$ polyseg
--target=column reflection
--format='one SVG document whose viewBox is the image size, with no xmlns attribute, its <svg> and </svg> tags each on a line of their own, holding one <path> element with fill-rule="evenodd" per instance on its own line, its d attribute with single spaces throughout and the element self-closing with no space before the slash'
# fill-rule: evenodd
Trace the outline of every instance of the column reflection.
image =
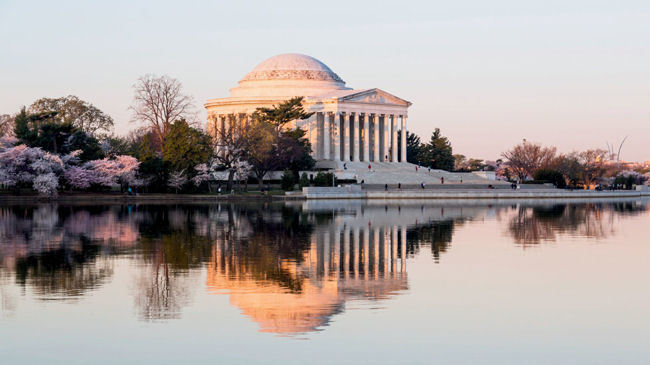
<svg viewBox="0 0 650 365">
<path fill-rule="evenodd" d="M 261 331 L 288 335 L 322 330 L 335 314 L 344 311 L 347 302 L 358 300 L 382 300 L 408 288 L 406 272 L 396 265 L 389 265 L 391 252 L 397 255 L 396 249 L 391 251 L 389 239 L 383 237 L 397 232 L 397 227 L 369 227 L 357 226 L 353 228 L 348 225 L 335 223 L 331 226 L 318 227 L 309 237 L 310 247 L 297 258 L 246 256 L 246 251 L 241 249 L 227 249 L 218 239 L 212 250 L 213 259 L 209 262 L 207 270 L 207 286 L 210 293 L 228 294 L 232 305 L 238 307 L 241 311 L 259 324 Z"/>
</svg>

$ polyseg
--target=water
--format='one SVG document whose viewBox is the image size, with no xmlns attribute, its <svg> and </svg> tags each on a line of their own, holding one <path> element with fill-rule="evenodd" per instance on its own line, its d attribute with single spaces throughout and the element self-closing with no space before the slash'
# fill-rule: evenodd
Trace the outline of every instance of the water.
<svg viewBox="0 0 650 365">
<path fill-rule="evenodd" d="M 496 203 L 438 202 L 379 202 L 329 201 L 304 203 L 180 205 L 41 205 L 0 207 L 0 363 L 24 363 L 135 363 L 177 363 L 205 361 L 222 363 L 344 363 L 547 364 L 650 364 L 650 199 L 632 199 L 607 201 L 508 201 Z"/>
</svg>

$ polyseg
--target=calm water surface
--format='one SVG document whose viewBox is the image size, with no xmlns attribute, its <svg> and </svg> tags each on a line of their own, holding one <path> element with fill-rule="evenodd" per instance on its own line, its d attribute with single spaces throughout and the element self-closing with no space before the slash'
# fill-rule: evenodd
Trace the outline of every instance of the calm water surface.
<svg viewBox="0 0 650 365">
<path fill-rule="evenodd" d="M 176 363 L 206 361 L 213 363 L 384 363 L 507 364 L 650 364 L 650 201 L 646 199 L 608 201 L 514 201 L 474 204 L 463 202 L 317 202 L 281 204 L 139 205 L 44 205 L 0 207 L 0 363 L 94 363 Z"/>
</svg>

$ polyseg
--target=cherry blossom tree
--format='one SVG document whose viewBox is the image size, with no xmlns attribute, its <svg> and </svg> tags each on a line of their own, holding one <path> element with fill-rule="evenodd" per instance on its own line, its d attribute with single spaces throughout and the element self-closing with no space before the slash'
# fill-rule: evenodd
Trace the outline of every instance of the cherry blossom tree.
<svg viewBox="0 0 650 365">
<path fill-rule="evenodd" d="M 193 184 L 197 187 L 204 183 L 204 182 L 208 182 L 212 179 L 211 172 L 209 166 L 205 162 L 194 167 L 195 172 L 196 170 L 196 175 L 191 179 Z"/>
<path fill-rule="evenodd" d="M 69 166 L 64 173 L 64 178 L 68 184 L 72 187 L 76 189 L 86 189 L 88 188 L 97 182 L 96 175 L 94 171 L 83 167 L 77 166 Z"/>
<path fill-rule="evenodd" d="M 50 173 L 41 174 L 36 177 L 33 182 L 33 187 L 39 194 L 49 196 L 56 196 L 59 184 L 58 177 L 52 172 L 48 172 Z"/>
<path fill-rule="evenodd" d="M 65 165 L 59 156 L 46 152 L 39 148 L 31 148 L 23 145 L 7 148 L 0 150 L 0 184 L 9 187 L 29 186 L 30 185 L 41 194 L 50 195 L 55 194 L 58 186 L 58 177 L 64 170 Z"/>
<path fill-rule="evenodd" d="M 175 189 L 176 193 L 178 193 L 178 189 L 182 188 L 187 182 L 187 178 L 184 173 L 184 170 L 181 171 L 173 172 L 170 175 L 168 182 L 168 186 Z"/>
<path fill-rule="evenodd" d="M 235 174 L 239 185 L 243 181 L 245 184 L 246 191 L 248 187 L 248 181 L 249 177 L 252 172 L 252 167 L 247 161 L 239 160 L 234 163 Z"/>
<path fill-rule="evenodd" d="M 132 156 L 120 155 L 112 159 L 107 158 L 99 160 L 88 161 L 84 166 L 85 168 L 93 170 L 95 174 L 95 183 L 104 186 L 110 187 L 118 184 L 127 185 L 136 185 L 137 169 L 139 165 L 139 161 Z"/>
</svg>

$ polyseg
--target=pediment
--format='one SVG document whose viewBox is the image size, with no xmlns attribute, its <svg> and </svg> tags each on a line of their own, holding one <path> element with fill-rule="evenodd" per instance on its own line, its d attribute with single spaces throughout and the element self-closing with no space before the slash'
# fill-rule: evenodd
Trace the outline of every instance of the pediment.
<svg viewBox="0 0 650 365">
<path fill-rule="evenodd" d="M 374 104 L 399 105 L 408 107 L 412 104 L 405 100 L 379 89 L 370 89 L 366 90 L 344 96 L 338 98 L 338 101 L 343 102 L 356 102 Z"/>
</svg>

